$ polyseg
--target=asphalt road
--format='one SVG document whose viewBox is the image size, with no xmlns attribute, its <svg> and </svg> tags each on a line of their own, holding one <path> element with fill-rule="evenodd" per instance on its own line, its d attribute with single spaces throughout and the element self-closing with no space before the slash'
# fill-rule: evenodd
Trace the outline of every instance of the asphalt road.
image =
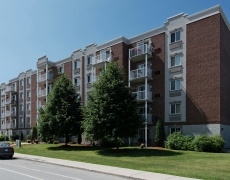
<svg viewBox="0 0 230 180">
<path fill-rule="evenodd" d="M 0 161 L 0 179 L 5 180 L 29 180 L 33 179 L 40 180 L 127 180 L 127 178 L 126 178 L 115 176 L 99 173 L 83 170 L 67 167 L 56 165 L 39 162 L 37 162 L 26 160 L 14 158 L 13 159 L 1 158 Z"/>
</svg>

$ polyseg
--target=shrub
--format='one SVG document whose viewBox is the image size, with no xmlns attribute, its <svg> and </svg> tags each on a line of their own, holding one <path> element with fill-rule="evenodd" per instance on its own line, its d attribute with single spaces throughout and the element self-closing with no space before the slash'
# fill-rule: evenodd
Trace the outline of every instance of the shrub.
<svg viewBox="0 0 230 180">
<path fill-rule="evenodd" d="M 223 138 L 219 135 L 216 135 L 211 137 L 212 141 L 212 144 L 213 152 L 219 152 L 224 148 L 225 142 Z"/>
<path fill-rule="evenodd" d="M 210 136 L 212 137 L 205 135 L 198 135 L 200 136 L 196 136 L 193 142 L 194 150 L 200 152 L 220 152 L 224 146 L 225 144 L 225 143 L 223 139 L 220 135 Z"/>
<path fill-rule="evenodd" d="M 192 143 L 193 138 L 192 140 L 192 138 L 188 136 L 183 136 L 180 132 L 176 132 L 168 136 L 167 141 L 165 143 L 165 147 L 169 149 L 178 150 L 193 150 Z"/>
<path fill-rule="evenodd" d="M 11 135 L 10 139 L 11 141 L 15 141 L 20 138 L 19 137 L 19 136 L 14 134 L 12 135 Z"/>
</svg>

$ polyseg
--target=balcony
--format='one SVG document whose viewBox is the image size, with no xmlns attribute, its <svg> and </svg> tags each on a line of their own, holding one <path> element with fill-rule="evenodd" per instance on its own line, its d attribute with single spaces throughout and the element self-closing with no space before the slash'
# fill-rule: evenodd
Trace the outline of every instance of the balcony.
<svg viewBox="0 0 230 180">
<path fill-rule="evenodd" d="M 7 98 L 5 102 L 6 106 L 7 105 L 11 103 L 11 98 Z"/>
<path fill-rule="evenodd" d="M 152 114 L 147 114 L 147 124 L 152 124 Z M 145 118 L 145 114 L 141 114 L 142 118 L 143 116 L 143 121 L 146 122 Z"/>
<path fill-rule="evenodd" d="M 15 123 L 11 123 L 11 128 L 14 129 L 16 128 L 16 121 Z"/>
<path fill-rule="evenodd" d="M 93 58 L 93 66 L 97 68 L 103 68 L 105 65 L 105 63 L 110 61 L 111 59 L 111 55 L 107 53 L 103 53 L 101 54 L 96 56 L 94 60 Z"/>
<path fill-rule="evenodd" d="M 38 77 L 38 82 L 41 82 L 46 81 L 46 73 L 42 74 L 39 74 Z M 53 75 L 52 74 L 48 74 L 47 81 L 48 79 L 48 81 L 53 79 Z"/>
<path fill-rule="evenodd" d="M 146 76 L 145 75 L 145 70 L 146 68 L 141 68 L 137 69 L 130 71 L 130 81 L 137 82 L 137 83 L 142 82 L 144 81 Z M 147 72 L 147 76 L 148 80 L 151 80 L 152 78 L 152 70 L 149 68 L 147 68 Z"/>
<path fill-rule="evenodd" d="M 5 101 L 1 103 L 1 107 L 4 107 L 5 105 Z"/>
<path fill-rule="evenodd" d="M 12 129 L 12 123 L 5 123 L 7 124 L 2 124 L 1 127 L 1 129 L 6 129 L 7 130 Z"/>
<path fill-rule="evenodd" d="M 5 113 L 2 113 L 1 116 L 1 118 L 5 118 Z"/>
<path fill-rule="evenodd" d="M 147 96 L 145 99 L 145 91 L 139 91 L 135 92 L 132 94 L 136 94 L 136 99 L 139 101 L 146 101 L 144 100 L 148 101 L 152 101 L 152 92 L 148 91 L 147 92 Z"/>
<path fill-rule="evenodd" d="M 38 97 L 42 97 L 46 96 L 46 89 L 42 89 L 44 90 L 39 90 L 38 93 Z"/>
<path fill-rule="evenodd" d="M 137 47 L 130 49 L 129 50 L 129 56 L 130 60 L 134 61 L 135 62 L 143 61 L 145 59 L 145 55 L 147 55 L 147 59 L 148 58 L 152 56 L 151 46 L 147 45 L 148 44 L 144 44 L 142 45 L 141 45 Z"/>
<path fill-rule="evenodd" d="M 38 104 L 37 109 L 41 108 L 44 109 L 45 107 L 45 105 L 39 105 Z"/>
<path fill-rule="evenodd" d="M 17 90 L 18 89 L 14 86 L 8 86 L 5 88 L 5 92 L 16 92 Z"/>
<path fill-rule="evenodd" d="M 11 105 L 17 105 L 17 101 L 14 99 L 11 100 Z"/>
<path fill-rule="evenodd" d="M 6 117 L 13 116 L 17 116 L 17 115 L 16 111 L 6 111 L 5 117 L 6 115 Z"/>
<path fill-rule="evenodd" d="M 11 111 L 6 111 L 5 116 L 7 117 L 11 116 Z"/>
</svg>

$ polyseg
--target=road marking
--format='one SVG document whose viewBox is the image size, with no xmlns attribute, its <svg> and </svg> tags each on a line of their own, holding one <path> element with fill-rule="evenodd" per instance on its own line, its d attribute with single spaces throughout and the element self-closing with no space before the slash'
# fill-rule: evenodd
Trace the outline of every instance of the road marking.
<svg viewBox="0 0 230 180">
<path fill-rule="evenodd" d="M 39 170 L 25 167 L 11 164 L 7 163 L 4 163 L 0 162 L 0 164 L 9 165 L 9 166 L 13 166 L 21 168 L 30 170 L 44 173 L 48 174 L 62 177 L 75 180 L 83 180 L 81 179 L 76 178 L 63 175 L 49 172 Z"/>
<path fill-rule="evenodd" d="M 45 180 L 40 178 L 39 178 L 25 174 L 14 171 L 8 169 L 2 168 L 0 168 L 0 169 L 14 173 L 18 174 L 29 177 L 34 179 L 41 180 Z"/>
</svg>

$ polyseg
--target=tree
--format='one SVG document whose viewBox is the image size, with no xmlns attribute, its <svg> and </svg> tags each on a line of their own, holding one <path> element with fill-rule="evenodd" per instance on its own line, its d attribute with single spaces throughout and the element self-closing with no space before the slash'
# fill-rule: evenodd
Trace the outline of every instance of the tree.
<svg viewBox="0 0 230 180">
<path fill-rule="evenodd" d="M 32 140 L 31 138 L 32 141 L 37 139 L 37 126 L 34 126 L 32 130 L 32 138 L 31 136 Z"/>
<path fill-rule="evenodd" d="M 156 128 L 155 141 L 158 146 L 163 146 L 164 144 L 165 137 L 164 126 L 163 121 L 159 118 L 158 118 L 156 126 Z"/>
<path fill-rule="evenodd" d="M 106 69 L 102 70 L 102 72 L 97 82 L 94 84 L 92 92 L 88 94 L 88 98 L 87 105 L 83 109 L 84 118 L 83 123 L 83 128 L 86 136 L 92 140 L 100 141 L 104 139 L 108 140 L 112 140 L 115 144 L 118 149 L 119 147 L 119 141 L 124 138 L 136 136 L 143 123 L 141 116 L 140 116 L 137 102 L 135 96 L 131 93 L 130 88 L 127 87 L 125 82 L 123 70 L 119 67 L 117 63 L 113 62 L 108 63 Z"/>
<path fill-rule="evenodd" d="M 39 110 L 40 114 L 39 121 L 39 132 L 44 140 L 44 137 L 49 138 L 54 136 L 61 137 L 65 137 L 65 145 L 69 144 L 68 143 L 70 138 L 70 134 L 78 134 L 80 130 L 81 118 L 82 120 L 81 111 L 81 106 L 79 94 L 77 94 L 75 89 L 72 83 L 65 74 L 61 74 L 56 80 L 52 90 L 48 96 L 48 101 L 44 109 Z"/>
</svg>

